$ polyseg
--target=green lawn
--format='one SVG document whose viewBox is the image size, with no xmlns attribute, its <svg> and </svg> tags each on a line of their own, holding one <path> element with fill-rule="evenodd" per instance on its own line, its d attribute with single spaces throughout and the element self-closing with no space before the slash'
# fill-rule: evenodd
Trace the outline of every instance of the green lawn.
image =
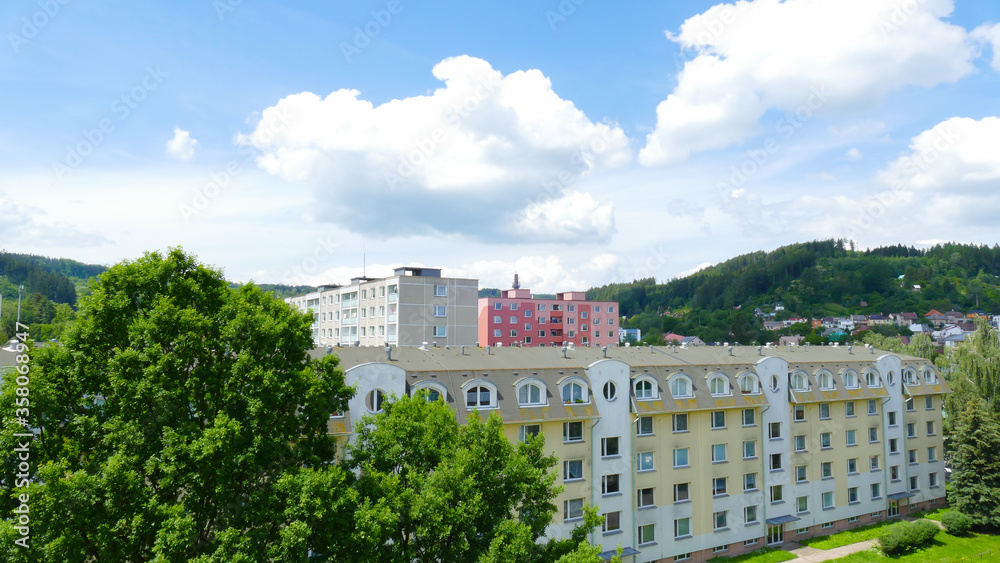
<svg viewBox="0 0 1000 563">
<path fill-rule="evenodd" d="M 763 548 L 758 550 L 738 556 L 730 557 L 717 557 L 709 559 L 709 563 L 776 563 L 796 558 L 788 552 L 771 548 Z"/>
<path fill-rule="evenodd" d="M 956 537 L 940 532 L 929 547 L 897 557 L 886 557 L 875 548 L 830 561 L 842 563 L 858 563 L 894 561 L 898 563 L 937 563 L 956 562 L 968 558 L 969 563 L 980 561 L 995 561 L 1000 559 L 1000 537 L 992 535 L 972 534 L 966 537 Z M 982 558 L 976 557 L 983 553 Z"/>
<path fill-rule="evenodd" d="M 920 517 L 931 520 L 940 521 L 944 513 L 948 512 L 951 508 L 945 507 L 933 511 L 922 513 L 918 515 L 913 515 L 916 517 Z"/>
<path fill-rule="evenodd" d="M 876 538 L 880 533 L 882 527 L 896 522 L 899 520 L 891 520 L 857 528 L 825 536 L 819 536 L 799 541 L 799 543 L 815 548 L 825 550 Z"/>
</svg>

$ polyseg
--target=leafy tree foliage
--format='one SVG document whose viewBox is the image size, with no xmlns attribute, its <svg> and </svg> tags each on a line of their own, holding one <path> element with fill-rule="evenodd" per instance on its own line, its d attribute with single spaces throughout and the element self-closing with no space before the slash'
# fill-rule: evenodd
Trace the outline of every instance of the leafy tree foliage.
<svg viewBox="0 0 1000 563">
<path fill-rule="evenodd" d="M 994 414 L 990 412 L 982 399 L 975 399 L 968 402 L 964 411 L 960 414 L 953 437 L 955 450 L 952 461 L 954 468 L 948 493 L 949 503 L 953 508 L 970 516 L 979 525 L 1000 526 L 1000 426 Z"/>
<path fill-rule="evenodd" d="M 18 495 L 30 496 L 31 538 L 28 550 L 13 545 L 20 536 L 9 521 L 0 522 L 0 559 L 11 562 L 140 561 L 305 561 L 310 544 L 336 549 L 347 523 L 330 514 L 354 503 L 343 470 L 322 463 L 333 458 L 334 444 L 325 429 L 330 412 L 344 409 L 350 393 L 332 355 L 313 362 L 306 353 L 312 346 L 310 320 L 251 284 L 232 291 L 220 272 L 201 265 L 177 248 L 164 256 L 156 253 L 112 267 L 99 278 L 62 343 L 31 351 L 29 424 L 38 430 L 31 446 L 31 484 L 17 483 L 9 474 L 2 479 L 4 510 L 8 515 L 19 503 Z M 15 467 L 13 434 L 25 429 L 14 424 L 15 379 L 7 376 L 0 387 L 0 415 L 5 423 L 0 438 L 4 467 Z"/>
</svg>

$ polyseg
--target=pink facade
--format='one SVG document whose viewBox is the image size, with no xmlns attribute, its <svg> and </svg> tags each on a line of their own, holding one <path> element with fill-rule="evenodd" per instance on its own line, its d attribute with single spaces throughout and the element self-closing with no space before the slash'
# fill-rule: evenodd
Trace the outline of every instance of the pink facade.
<svg viewBox="0 0 1000 563">
<path fill-rule="evenodd" d="M 502 297 L 479 298 L 479 346 L 560 346 L 567 342 L 579 346 L 612 346 L 618 344 L 619 312 L 618 302 L 601 302 L 587 301 L 585 291 L 558 293 L 556 299 L 534 299 L 528 289 L 510 289 L 502 292 Z"/>
</svg>

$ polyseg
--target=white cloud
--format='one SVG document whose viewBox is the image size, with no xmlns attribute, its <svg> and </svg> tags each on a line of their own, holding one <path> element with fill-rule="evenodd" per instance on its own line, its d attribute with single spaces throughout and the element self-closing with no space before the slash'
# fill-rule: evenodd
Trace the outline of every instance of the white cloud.
<svg viewBox="0 0 1000 563">
<path fill-rule="evenodd" d="M 614 207 L 612 203 L 601 204 L 589 194 L 568 190 L 562 197 L 532 205 L 525 209 L 516 225 L 517 230 L 526 235 L 544 240 L 562 240 L 572 242 L 585 239 L 592 240 L 611 236 L 615 232 L 614 217 Z"/>
<path fill-rule="evenodd" d="M 83 231 L 62 221 L 47 220 L 45 211 L 5 196 L 0 192 L 0 238 L 10 251 L 20 247 L 37 249 L 98 247 L 108 243 L 107 239 L 99 235 Z"/>
<path fill-rule="evenodd" d="M 857 161 L 862 159 L 862 154 L 859 149 L 855 148 L 850 148 L 845 154 L 845 158 L 850 161 Z"/>
<path fill-rule="evenodd" d="M 1000 73 L 1000 23 L 992 25 L 985 24 L 977 28 L 973 31 L 973 37 L 979 41 L 990 44 L 993 52 L 992 67 Z"/>
<path fill-rule="evenodd" d="M 613 228 L 609 206 L 567 189 L 594 171 L 626 164 L 632 158 L 628 139 L 617 124 L 590 121 L 572 102 L 560 98 L 552 89 L 550 80 L 537 70 L 518 71 L 505 76 L 481 59 L 462 56 L 444 60 L 433 68 L 433 75 L 445 84 L 428 95 L 397 99 L 375 106 L 354 90 L 339 90 L 323 97 L 307 92 L 288 96 L 263 112 L 261 121 L 251 133 L 237 136 L 237 142 L 254 146 L 262 153 L 256 163 L 271 174 L 313 184 L 320 202 L 320 217 L 356 231 L 387 235 L 462 233 L 483 237 L 517 239 L 528 236 L 563 241 L 606 236 Z M 517 231 L 526 213 L 539 212 L 560 222 L 526 233 Z M 538 201 L 554 199 L 573 205 L 570 210 L 556 211 L 551 204 Z M 582 224 L 570 220 L 585 212 L 597 213 Z"/>
<path fill-rule="evenodd" d="M 703 262 L 693 268 L 683 271 L 678 274 L 678 278 L 683 278 L 691 275 L 712 266 L 712 262 Z"/>
<path fill-rule="evenodd" d="M 167 154 L 179 160 L 191 160 L 194 156 L 196 150 L 199 146 L 199 142 L 195 139 L 191 137 L 191 133 L 175 126 L 174 133 L 174 137 L 166 143 L 166 149 Z"/>
<path fill-rule="evenodd" d="M 974 70 L 972 62 L 977 53 L 965 29 L 942 20 L 952 13 L 954 0 L 926 0 L 914 3 L 910 16 L 900 11 L 898 0 L 758 0 L 718 5 L 685 21 L 677 34 L 668 33 L 668 38 L 697 55 L 681 70 L 675 90 L 657 108 L 657 125 L 638 157 L 644 165 L 662 165 L 685 160 L 691 152 L 725 147 L 746 140 L 759 132 L 759 119 L 771 108 L 808 115 L 833 109 L 851 109 L 877 104 L 886 93 L 908 86 L 928 87 L 957 80 Z"/>
</svg>

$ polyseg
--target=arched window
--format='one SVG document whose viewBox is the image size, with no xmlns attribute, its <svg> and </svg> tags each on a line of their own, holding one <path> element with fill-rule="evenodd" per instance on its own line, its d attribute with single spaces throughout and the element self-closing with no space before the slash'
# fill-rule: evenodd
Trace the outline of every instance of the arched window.
<svg viewBox="0 0 1000 563">
<path fill-rule="evenodd" d="M 820 388 L 826 390 L 834 388 L 833 381 L 833 375 L 828 371 L 824 370 L 819 372 L 817 376 L 818 383 Z"/>
<path fill-rule="evenodd" d="M 637 380 L 634 385 L 635 391 L 635 395 L 637 399 L 651 399 L 655 397 L 654 382 L 647 378 L 645 379 Z"/>
<path fill-rule="evenodd" d="M 738 379 L 740 387 L 742 393 L 747 394 L 756 394 L 760 392 L 759 386 L 759 382 L 756 376 L 750 373 L 743 373 Z"/>
<path fill-rule="evenodd" d="M 930 367 L 924 367 L 923 374 L 925 383 L 930 384 L 937 384 L 938 380 L 937 375 L 934 369 Z"/>
<path fill-rule="evenodd" d="M 800 391 L 804 391 L 808 389 L 808 379 L 807 375 L 803 372 L 799 371 L 794 373 L 791 378 L 791 385 L 793 390 Z"/>
<path fill-rule="evenodd" d="M 670 378 L 669 383 L 670 393 L 674 398 L 691 397 L 693 394 L 693 390 L 690 379 L 686 375 L 677 374 Z"/>
<path fill-rule="evenodd" d="M 562 388 L 562 398 L 564 403 L 581 403 L 588 402 L 589 398 L 585 390 L 584 386 L 576 382 L 568 382 Z"/>
<path fill-rule="evenodd" d="M 447 392 L 443 386 L 439 383 L 430 381 L 423 381 L 413 385 L 411 388 L 411 396 L 416 397 L 420 392 L 424 392 L 424 396 L 427 401 L 432 402 L 442 399 L 447 401 Z"/>
<path fill-rule="evenodd" d="M 528 383 L 521 386 L 518 390 L 518 400 L 520 405 L 534 405 L 541 404 L 543 395 L 540 386 L 532 383 Z"/>
<path fill-rule="evenodd" d="M 710 376 L 709 381 L 709 387 L 710 391 L 713 396 L 730 395 L 729 384 L 729 379 L 723 374 L 717 373 Z"/>
<path fill-rule="evenodd" d="M 611 381 L 609 381 L 604 384 L 603 389 L 603 395 L 605 399 L 610 401 L 615 399 L 617 395 L 617 391 L 615 383 Z"/>
<path fill-rule="evenodd" d="M 853 370 L 849 369 L 843 372 L 844 384 L 846 388 L 855 389 L 859 387 L 859 381 L 857 373 Z"/>
<path fill-rule="evenodd" d="M 868 387 L 880 387 L 881 383 L 878 372 L 874 370 L 868 370 L 865 374 L 866 383 Z"/>
<path fill-rule="evenodd" d="M 385 399 L 384 393 L 380 389 L 376 389 L 368 393 L 366 400 L 366 408 L 373 413 L 378 413 L 382 412 Z"/>
<path fill-rule="evenodd" d="M 469 388 L 466 392 L 466 401 L 467 407 L 490 407 L 492 404 L 492 389 L 484 385 L 478 385 Z"/>
<path fill-rule="evenodd" d="M 915 370 L 911 368 L 903 369 L 903 382 L 908 385 L 917 385 L 917 375 Z"/>
</svg>

